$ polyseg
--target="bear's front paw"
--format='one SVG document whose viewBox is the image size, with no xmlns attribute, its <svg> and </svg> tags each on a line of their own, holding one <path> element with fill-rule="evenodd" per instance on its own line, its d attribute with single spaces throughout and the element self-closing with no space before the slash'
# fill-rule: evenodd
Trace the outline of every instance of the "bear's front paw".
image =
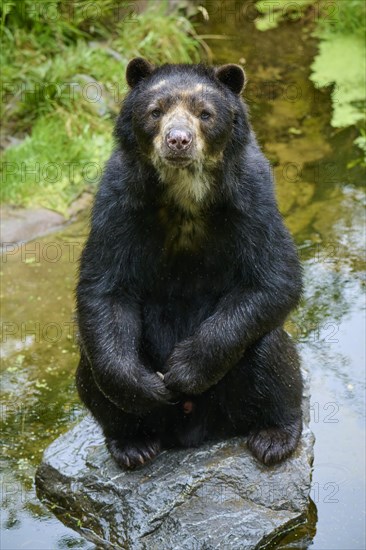
<svg viewBox="0 0 366 550">
<path fill-rule="evenodd" d="M 165 384 L 168 389 L 176 394 L 185 394 L 190 395 L 197 394 L 201 393 L 200 387 L 198 386 L 193 377 L 188 374 L 189 371 L 187 365 L 180 365 L 174 367 L 168 372 L 165 374 L 164 379 Z"/>
<path fill-rule="evenodd" d="M 128 393 L 125 398 L 123 406 L 121 408 L 127 412 L 145 413 L 145 414 L 159 406 L 165 406 L 174 403 L 174 397 L 172 393 L 167 387 L 162 379 L 156 373 L 145 372 L 141 370 L 136 383 L 132 384 L 128 387 Z M 129 409 L 130 410 L 126 410 L 126 404 Z"/>
<path fill-rule="evenodd" d="M 164 382 L 167 388 L 175 393 L 191 395 L 200 394 L 209 388 L 211 384 L 205 377 L 203 361 L 199 360 L 187 351 L 188 344 L 181 344 L 176 347 L 169 358 L 167 364 L 168 371 L 164 377 Z"/>
</svg>

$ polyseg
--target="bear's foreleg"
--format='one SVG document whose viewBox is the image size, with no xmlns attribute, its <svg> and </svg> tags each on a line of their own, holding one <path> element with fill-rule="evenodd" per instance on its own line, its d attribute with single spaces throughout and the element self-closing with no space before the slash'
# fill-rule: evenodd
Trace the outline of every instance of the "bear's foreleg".
<svg viewBox="0 0 366 550">
<path fill-rule="evenodd" d="M 127 412 L 137 414 L 150 411 L 154 407 L 170 402 L 171 394 L 157 374 L 145 364 L 140 355 L 141 325 L 141 316 L 138 304 L 130 297 L 122 292 L 117 295 L 97 293 L 90 285 L 80 282 L 78 292 L 78 323 L 79 327 L 82 353 L 87 357 L 92 371 L 94 380 L 102 393 L 119 408 Z"/>
<path fill-rule="evenodd" d="M 102 427 L 108 448 L 115 461 L 122 467 L 133 468 L 145 463 L 155 457 L 161 450 L 160 436 L 152 429 L 148 429 L 142 417 L 124 412 L 103 395 L 94 380 L 91 368 L 85 355 L 82 353 L 76 376 L 77 387 L 79 396 Z"/>
<path fill-rule="evenodd" d="M 176 345 L 167 361 L 168 372 L 165 374 L 164 381 L 167 387 L 174 392 L 195 395 L 202 393 L 221 380 L 240 359 L 244 354 L 246 349 L 265 334 L 283 324 L 285 318 L 294 306 L 297 297 L 292 297 L 290 292 L 281 292 L 280 288 L 276 291 L 269 289 L 254 291 L 236 289 L 220 300 L 214 313 L 200 325 L 194 334 Z"/>
</svg>

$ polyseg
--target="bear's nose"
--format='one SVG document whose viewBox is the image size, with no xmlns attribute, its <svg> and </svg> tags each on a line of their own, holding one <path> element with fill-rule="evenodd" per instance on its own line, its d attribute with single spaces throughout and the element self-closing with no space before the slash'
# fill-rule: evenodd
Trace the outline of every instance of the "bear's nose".
<svg viewBox="0 0 366 550">
<path fill-rule="evenodd" d="M 182 151 L 186 150 L 191 146 L 192 140 L 192 135 L 189 131 L 185 129 L 176 128 L 170 130 L 166 136 L 166 142 L 169 148 L 174 151 Z"/>
</svg>

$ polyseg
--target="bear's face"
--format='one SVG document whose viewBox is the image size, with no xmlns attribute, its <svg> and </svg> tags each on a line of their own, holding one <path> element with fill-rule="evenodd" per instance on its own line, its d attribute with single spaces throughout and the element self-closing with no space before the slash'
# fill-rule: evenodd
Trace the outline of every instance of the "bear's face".
<svg viewBox="0 0 366 550">
<path fill-rule="evenodd" d="M 228 137 L 228 130 L 232 123 L 232 114 L 229 108 L 224 104 L 220 106 L 220 93 L 199 81 L 187 83 L 182 77 L 178 76 L 172 79 L 162 78 L 154 78 L 141 95 L 142 100 L 136 102 L 135 123 L 135 130 L 151 159 L 156 166 L 164 165 L 174 167 L 186 167 L 193 163 L 202 164 L 206 161 L 215 161 L 222 153 L 223 148 Z"/>
<path fill-rule="evenodd" d="M 177 199 L 180 195 L 183 202 L 200 201 L 209 189 L 209 175 L 221 160 L 228 141 L 232 136 L 237 107 L 241 103 L 238 97 L 244 85 L 244 73 L 240 66 L 234 65 L 226 65 L 217 69 L 194 65 L 166 65 L 155 69 L 146 61 L 137 57 L 128 64 L 126 76 L 133 96 L 132 129 L 140 149 L 155 167 L 164 183 L 170 182 L 169 192 Z M 173 183 L 177 182 L 178 188 Z"/>
<path fill-rule="evenodd" d="M 133 89 L 139 84 L 134 103 L 133 124 L 140 145 L 154 163 L 179 168 L 186 167 L 193 163 L 201 164 L 214 162 L 219 158 L 230 136 L 234 118 L 233 103 L 224 99 L 228 91 L 239 94 L 244 84 L 244 74 L 242 69 L 235 65 L 227 65 L 216 70 L 216 82 L 194 66 L 180 66 L 180 70 L 174 70 L 174 66 L 165 66 L 155 69 L 143 59 L 137 58 L 130 62 L 127 69 L 127 80 Z"/>
</svg>

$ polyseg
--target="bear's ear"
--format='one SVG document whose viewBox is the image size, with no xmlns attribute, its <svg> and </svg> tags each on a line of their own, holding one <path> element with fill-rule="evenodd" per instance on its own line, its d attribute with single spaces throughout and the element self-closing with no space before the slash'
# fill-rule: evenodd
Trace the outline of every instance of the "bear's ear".
<svg viewBox="0 0 366 550">
<path fill-rule="evenodd" d="M 245 82 L 245 74 L 243 69 L 239 65 L 233 64 L 228 64 L 220 66 L 216 70 L 216 77 L 234 93 L 238 95 L 240 94 L 244 86 Z"/>
<path fill-rule="evenodd" d="M 126 71 L 126 78 L 128 85 L 133 89 L 141 80 L 150 75 L 154 68 L 148 61 L 142 58 L 137 57 L 133 59 L 128 63 Z"/>
</svg>

